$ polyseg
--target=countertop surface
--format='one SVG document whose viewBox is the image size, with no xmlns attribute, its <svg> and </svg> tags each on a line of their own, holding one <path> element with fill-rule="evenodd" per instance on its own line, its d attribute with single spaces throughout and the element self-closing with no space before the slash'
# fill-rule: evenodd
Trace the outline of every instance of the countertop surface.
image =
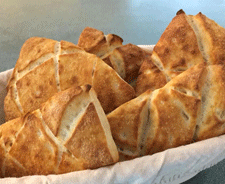
<svg viewBox="0 0 225 184">
<path fill-rule="evenodd" d="M 168 1 L 148 0 L 126 0 L 122 1 L 92 0 L 66 0 L 62 1 L 58 0 L 41 0 L 37 1 L 23 0 L 8 0 L 6 1 L 0 0 L 1 4 L 0 9 L 0 72 L 14 67 L 22 45 L 30 37 L 37 36 L 49 38 L 57 40 L 64 40 L 72 42 L 76 44 L 80 34 L 85 27 L 89 26 L 100 30 L 107 34 L 112 33 L 118 35 L 123 38 L 125 44 L 130 43 L 138 45 L 151 45 L 156 44 L 165 29 L 175 15 L 178 10 L 183 9 L 188 14 L 194 15 L 201 12 L 211 19 L 215 20 L 220 26 L 225 27 L 225 1 L 219 0 L 186 1 L 172 0 Z M 225 159 L 223 161 L 212 167 L 201 172 L 191 179 L 183 183 L 185 184 L 217 184 L 224 183 L 225 179 Z"/>
</svg>

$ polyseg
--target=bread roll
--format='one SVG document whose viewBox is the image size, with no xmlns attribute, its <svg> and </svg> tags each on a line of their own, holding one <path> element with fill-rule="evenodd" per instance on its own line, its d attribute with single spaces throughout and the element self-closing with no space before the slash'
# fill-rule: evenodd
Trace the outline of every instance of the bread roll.
<svg viewBox="0 0 225 184">
<path fill-rule="evenodd" d="M 225 65 L 207 65 L 203 63 L 194 66 L 174 78 L 163 87 L 153 91 L 149 90 L 136 98 L 122 105 L 107 115 L 111 127 L 112 133 L 120 154 L 120 160 L 128 159 L 144 155 L 152 154 L 171 148 L 192 143 L 194 141 L 198 141 L 225 134 Z"/>
<path fill-rule="evenodd" d="M 152 62 L 157 66 L 160 71 L 165 77 L 168 82 L 173 78 L 189 68 L 197 64 L 203 63 L 212 64 L 224 64 L 225 60 L 225 51 L 224 53 L 225 42 L 223 41 L 225 36 L 225 29 L 217 24 L 216 22 L 208 18 L 204 15 L 201 12 L 194 16 L 192 15 L 186 15 L 184 11 L 180 10 L 170 23 L 161 36 L 159 40 L 155 46 L 151 58 Z M 149 69 L 141 70 L 140 83 L 148 83 L 148 80 L 151 80 L 152 76 L 144 73 L 148 73 Z M 150 87 L 156 89 L 160 86 L 161 80 L 158 82 L 152 83 Z M 145 92 L 140 90 L 138 91 Z"/>
<path fill-rule="evenodd" d="M 146 56 L 152 54 L 145 51 L 145 50 L 137 46 L 130 43 L 125 45 L 122 45 L 123 40 L 119 37 L 117 35 L 111 34 L 105 36 L 103 32 L 93 28 L 87 27 L 82 31 L 78 41 L 78 46 L 84 48 L 87 52 L 92 53 L 98 56 L 116 71 L 120 76 L 122 78 L 127 82 L 133 86 L 135 86 L 138 73 L 141 65 L 146 58 Z"/>
<path fill-rule="evenodd" d="M 121 78 L 119 76 L 113 69 L 106 64 L 98 57 L 93 54 L 90 54 L 86 52 L 81 48 L 69 42 L 64 41 L 58 42 L 50 39 L 34 37 L 27 40 L 22 47 L 19 58 L 16 64 L 10 80 L 8 84 L 8 92 L 4 102 L 4 108 L 7 121 L 33 111 L 52 96 L 58 92 L 73 86 L 79 86 L 87 84 L 93 85 L 94 88 L 105 112 L 108 113 L 125 102 L 135 97 L 135 93 L 133 88 Z"/>
<path fill-rule="evenodd" d="M 108 61 L 105 63 L 108 63 L 124 80 L 130 84 L 133 84 L 134 87 L 134 85 L 138 75 L 139 70 L 141 65 L 146 59 L 146 58 L 149 54 L 147 53 L 141 48 L 137 46 L 130 43 L 116 48 L 107 56 L 109 57 L 104 58 L 103 61 Z"/>
<path fill-rule="evenodd" d="M 58 174 L 87 169 L 92 169 L 111 164 L 117 162 L 119 157 L 116 146 L 112 138 L 109 125 L 106 117 L 93 89 L 90 85 L 79 87 L 73 87 L 58 93 L 42 104 L 41 108 L 29 113 L 22 117 L 17 118 L 6 123 L 0 126 L 0 177 L 18 177 L 28 175 L 36 175 Z"/>
<path fill-rule="evenodd" d="M 105 58 L 113 49 L 122 45 L 123 39 L 116 35 L 112 34 L 104 35 L 104 33 L 94 28 L 88 27 L 86 27 L 82 32 L 79 38 L 78 43 L 77 45 L 82 48 L 86 51 L 94 54 L 101 58 Z"/>
</svg>

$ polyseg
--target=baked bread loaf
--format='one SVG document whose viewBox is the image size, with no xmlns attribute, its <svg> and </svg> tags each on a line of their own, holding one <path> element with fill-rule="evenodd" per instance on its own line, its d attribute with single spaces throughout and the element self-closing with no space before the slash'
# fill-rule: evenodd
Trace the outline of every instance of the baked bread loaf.
<svg viewBox="0 0 225 184">
<path fill-rule="evenodd" d="M 153 91 L 148 90 L 136 98 L 122 105 L 107 115 L 110 125 L 113 137 L 120 153 L 120 160 L 124 160 L 134 158 L 139 156 L 152 154 L 158 152 L 171 148 L 210 138 L 221 135 L 225 133 L 225 65 L 221 64 L 215 65 L 206 65 L 206 63 L 202 63 L 194 66 L 174 78 L 163 87 Z"/>
<path fill-rule="evenodd" d="M 145 60 L 147 56 L 152 54 L 143 49 L 135 45 L 130 43 L 122 46 L 123 39 L 118 36 L 113 34 L 104 35 L 103 32 L 93 28 L 87 27 L 82 31 L 78 41 L 78 45 L 88 52 L 94 54 L 98 56 L 110 66 L 127 82 L 133 86 L 135 86 L 138 73 L 141 65 Z"/>
<path fill-rule="evenodd" d="M 112 67 L 124 80 L 133 86 L 135 86 L 135 84 L 141 64 L 145 61 L 147 56 L 150 55 L 150 54 L 146 52 L 141 48 L 133 44 L 129 43 L 130 44 L 123 45 L 114 49 L 107 57 L 102 60 L 104 61 Z"/>
<path fill-rule="evenodd" d="M 161 75 L 165 75 L 167 82 L 184 71 L 193 66 L 200 63 L 204 62 L 208 64 L 219 64 L 225 62 L 225 54 L 224 50 L 225 46 L 225 42 L 223 41 L 225 38 L 225 29 L 217 24 L 216 22 L 208 18 L 200 12 L 196 16 L 190 15 L 186 15 L 184 11 L 180 10 L 170 23 L 161 36 L 159 40 L 155 46 L 151 58 L 152 62 L 159 68 Z M 146 74 L 145 76 L 145 71 L 141 70 L 141 78 L 145 79 L 140 83 L 148 83 L 148 75 L 151 81 L 151 76 Z M 151 88 L 156 88 L 161 85 L 157 83 L 153 83 Z M 139 91 L 144 92 L 142 89 L 138 90 L 139 85 L 135 88 Z M 153 71 L 149 68 L 147 68 L 148 71 Z"/>
<path fill-rule="evenodd" d="M 92 53 L 103 59 L 103 58 L 107 57 L 107 56 L 113 49 L 122 45 L 123 39 L 120 37 L 114 34 L 112 34 L 104 35 L 104 33 L 94 28 L 88 27 L 86 27 L 82 32 L 79 38 L 78 43 L 77 45 L 82 48 L 86 51 L 90 53 Z"/>
<path fill-rule="evenodd" d="M 40 108 L 32 112 L 28 113 L 23 117 L 16 118 L 0 126 L 0 177 L 18 177 L 28 175 L 36 175 L 58 174 L 87 169 L 92 169 L 111 164 L 117 162 L 119 157 L 117 149 L 112 137 L 109 124 L 105 114 L 99 102 L 93 89 L 90 85 L 78 87 L 73 87 L 58 93 L 45 102 Z"/>
<path fill-rule="evenodd" d="M 58 92 L 73 86 L 79 86 L 87 84 L 92 85 L 96 92 L 104 111 L 107 113 L 111 111 L 125 102 L 135 97 L 134 89 L 127 83 L 109 66 L 98 57 L 93 54 L 90 54 L 86 52 L 81 48 L 69 42 L 64 41 L 58 42 L 54 40 L 44 38 L 34 37 L 27 40 L 22 47 L 19 58 L 16 64 L 10 80 L 8 84 L 8 92 L 4 102 L 4 109 L 7 121 L 33 111 L 52 96 Z"/>
</svg>

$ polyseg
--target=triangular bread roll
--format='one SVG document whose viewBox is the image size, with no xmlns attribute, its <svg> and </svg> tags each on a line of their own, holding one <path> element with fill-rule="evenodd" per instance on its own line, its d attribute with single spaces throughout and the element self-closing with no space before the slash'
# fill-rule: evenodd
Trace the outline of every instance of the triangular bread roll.
<svg viewBox="0 0 225 184">
<path fill-rule="evenodd" d="M 225 73 L 224 66 L 222 65 L 213 65 L 199 64 L 189 69 L 176 77 L 163 87 L 153 92 L 150 104 L 150 112 L 149 121 L 151 125 L 147 134 L 148 136 L 146 140 L 146 148 L 142 150 L 144 154 L 152 154 L 170 148 L 191 143 L 191 142 L 205 139 L 220 135 L 225 133 L 224 127 L 225 123 L 223 114 L 225 109 L 224 102 L 224 95 L 225 87 L 224 82 L 225 82 L 223 77 Z M 212 89 L 210 93 L 208 89 Z M 215 99 L 211 97 L 215 97 Z"/>
<path fill-rule="evenodd" d="M 159 68 L 160 72 L 166 76 L 167 82 L 184 71 L 193 66 L 197 64 L 205 62 L 208 64 L 218 64 L 225 63 L 225 54 L 224 52 L 225 42 L 223 41 L 225 37 L 225 29 L 219 25 L 214 21 L 208 18 L 200 12 L 196 16 L 190 15 L 186 15 L 184 11 L 180 9 L 177 14 L 172 20 L 167 27 L 161 36 L 159 40 L 155 46 L 151 58 L 153 63 Z M 157 82 L 152 84 L 150 88 L 157 88 L 158 84 Z M 149 74 L 149 80 L 151 80 L 151 76 Z"/>
<path fill-rule="evenodd" d="M 112 137 L 109 124 L 105 114 L 93 90 L 90 85 L 79 87 L 74 87 L 58 93 L 42 105 L 41 109 L 36 110 L 31 113 L 27 113 L 26 116 L 12 120 L 0 126 L 0 152 L 1 156 L 0 163 L 1 171 L 0 173 L 2 177 L 32 175 L 36 174 L 41 175 L 65 173 L 79 170 L 96 168 L 117 162 L 119 158 L 117 149 Z"/>
<path fill-rule="evenodd" d="M 122 78 L 131 85 L 135 86 L 138 74 L 141 64 L 145 61 L 146 57 L 151 54 L 147 51 L 137 46 L 130 43 L 122 46 L 122 39 L 116 35 L 110 34 L 105 36 L 102 31 L 92 28 L 86 27 L 82 32 L 79 38 L 78 45 L 86 50 L 87 52 L 92 53 L 100 57 L 107 64 L 115 70 L 120 76 Z"/>
<path fill-rule="evenodd" d="M 134 97 L 136 96 L 133 88 L 121 78 L 118 75 L 113 69 L 106 64 L 98 57 L 93 54 L 89 54 L 82 49 L 72 43 L 64 41 L 58 42 L 48 39 L 35 37 L 27 40 L 21 50 L 20 56 L 14 70 L 8 85 L 8 92 L 4 103 L 5 119 L 7 121 L 33 111 L 41 106 L 45 101 L 58 92 L 73 86 L 79 86 L 87 84 L 93 85 L 101 102 L 106 113 L 107 113 Z M 110 78 L 99 76 L 98 73 L 110 74 Z M 30 56 L 30 52 L 34 55 L 35 56 Z M 110 99 L 115 99 L 115 102 Z M 112 86 L 117 86 L 116 88 Z"/>
<path fill-rule="evenodd" d="M 76 53 L 72 54 L 63 55 L 59 57 L 59 76 L 60 86 L 62 90 L 66 89 L 71 86 L 74 85 L 78 86 L 86 84 L 91 84 L 96 92 L 98 97 L 105 112 L 108 113 L 115 109 L 117 107 L 135 97 L 135 93 L 133 88 L 127 83 L 110 67 L 99 58 L 92 54 L 82 53 Z"/>
<path fill-rule="evenodd" d="M 191 67 L 199 63 L 204 62 L 204 60 L 199 47 L 197 38 L 195 33 L 191 26 L 188 22 L 186 14 L 181 10 L 177 14 L 170 23 L 161 36 L 159 40 L 155 46 L 152 55 L 152 60 L 159 68 L 159 69 L 164 71 L 168 78 L 172 78 Z"/>
<path fill-rule="evenodd" d="M 132 100 L 122 105 L 107 115 L 112 131 L 113 136 L 121 154 L 123 159 L 128 159 L 132 156 L 153 154 L 167 149 L 183 145 L 189 144 L 193 142 L 225 134 L 225 66 L 223 65 L 207 65 L 205 62 L 192 67 L 174 78 L 163 87 L 153 91 L 149 90 Z M 147 107 L 144 108 L 147 109 L 144 126 L 142 126 L 142 132 L 134 134 L 133 132 L 138 132 L 142 121 L 136 120 L 134 122 L 134 117 L 141 117 L 140 108 L 141 103 L 139 98 L 146 94 L 145 98 L 149 100 Z M 141 144 L 139 143 L 139 147 L 138 154 L 135 154 L 137 149 L 136 143 L 137 135 L 141 138 Z M 146 95 L 149 91 L 150 95 Z M 136 136 L 131 137 L 131 134 Z"/>
<path fill-rule="evenodd" d="M 147 137 L 145 146 L 146 146 L 143 150 L 143 154 L 152 154 L 170 148 L 188 144 L 192 142 L 197 122 L 197 118 L 200 111 L 201 99 L 201 90 L 203 85 L 205 74 L 205 65 L 201 64 L 203 65 L 198 65 L 184 72 L 176 77 L 168 83 L 162 88 L 153 91 L 149 109 L 150 113 L 149 118 L 149 123 L 151 125 L 146 133 Z"/>
<path fill-rule="evenodd" d="M 79 38 L 78 43 L 77 45 L 82 48 L 84 48 L 84 50 L 90 53 L 92 53 L 100 57 L 101 58 L 105 58 L 113 49 L 122 45 L 123 40 L 119 36 L 112 34 L 104 35 L 104 33 L 94 28 L 88 27 L 86 27 L 82 32 Z"/>
</svg>

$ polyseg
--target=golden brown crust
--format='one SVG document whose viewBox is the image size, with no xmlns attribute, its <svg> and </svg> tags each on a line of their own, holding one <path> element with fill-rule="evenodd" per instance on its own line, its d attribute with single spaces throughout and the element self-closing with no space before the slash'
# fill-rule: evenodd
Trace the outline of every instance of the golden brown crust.
<svg viewBox="0 0 225 184">
<path fill-rule="evenodd" d="M 154 119 L 158 121 L 152 122 L 153 126 L 157 127 L 154 138 L 147 140 L 147 154 L 151 154 L 168 149 L 174 147 L 191 143 L 194 134 L 196 123 L 197 112 L 200 101 L 194 97 L 188 96 L 173 90 L 169 91 L 165 89 L 160 89 L 156 92 L 158 92 L 152 100 L 151 103 L 156 110 L 149 116 L 155 116 Z M 186 103 L 189 102 L 189 105 Z"/>
<path fill-rule="evenodd" d="M 60 41 L 61 50 L 61 54 L 68 54 L 70 53 L 81 52 L 85 50 L 80 47 L 76 45 L 75 45 L 71 42 L 66 41 L 62 40 L 63 41 Z"/>
<path fill-rule="evenodd" d="M 136 93 L 137 97 L 138 96 L 143 93 L 147 90 L 149 89 L 153 91 L 156 89 L 163 87 L 167 82 L 166 75 L 165 77 L 164 73 L 152 62 L 150 54 L 142 64 L 140 68 L 139 73 L 137 80 L 135 89 Z"/>
<path fill-rule="evenodd" d="M 11 87 L 9 87 L 7 94 L 4 100 L 4 104 L 7 104 L 3 106 L 5 107 L 4 108 L 5 116 L 5 121 L 8 121 L 21 116 L 21 113 L 16 103 L 15 102 L 13 92 L 13 88 Z"/>
<path fill-rule="evenodd" d="M 199 120 L 197 126 L 196 134 L 194 138 L 196 142 L 197 141 L 206 139 L 221 135 L 225 133 L 225 92 L 224 94 L 225 88 L 225 66 L 223 65 L 211 65 L 207 67 L 208 73 L 208 77 L 207 75 L 206 81 L 203 87 L 201 113 L 199 113 Z"/>
<path fill-rule="evenodd" d="M 208 18 L 204 15 L 201 13 L 199 13 L 195 16 L 193 16 L 195 23 L 199 32 L 200 38 L 205 50 L 204 51 L 207 56 L 207 62 L 210 64 L 220 64 L 225 63 L 225 52 L 224 54 L 225 42 L 223 41 L 225 38 L 225 29 L 217 24 L 216 22 Z"/>
<path fill-rule="evenodd" d="M 147 54 L 146 54 L 144 50 L 137 46 L 129 43 L 129 44 L 124 45 L 117 48 L 113 50 L 109 57 L 113 67 L 125 81 L 129 83 L 137 79 L 138 73 L 139 70 L 141 65 L 145 59 Z M 124 74 L 121 74 L 117 66 L 118 65 L 120 65 L 119 62 L 123 62 L 125 76 L 122 75 Z"/>
<path fill-rule="evenodd" d="M 73 97 L 82 93 L 83 92 L 81 88 L 82 87 L 73 87 L 58 93 L 58 95 L 55 95 L 49 99 L 48 100 L 48 101 L 43 104 L 42 105 L 40 109 L 43 119 L 46 124 L 50 129 L 55 136 L 57 135 L 59 128 L 60 127 L 63 114 L 66 107 Z"/>
<path fill-rule="evenodd" d="M 139 107 L 141 107 L 137 100 L 142 97 L 145 93 L 130 101 L 122 105 L 107 115 L 111 126 L 113 136 L 120 152 L 120 159 L 133 159 L 137 154 L 135 155 L 137 136 L 141 137 L 142 142 L 140 143 L 139 155 L 153 154 L 164 150 L 193 142 L 193 140 L 197 141 L 221 135 L 225 133 L 225 100 L 224 92 L 225 90 L 225 69 L 224 65 L 211 65 L 207 66 L 206 63 L 201 63 L 191 68 L 174 78 L 163 87 L 152 92 L 149 89 L 150 95 L 146 97 L 150 99 L 147 115 L 148 115 L 143 131 L 137 134 L 137 127 L 133 126 L 138 124 L 140 119 L 134 119 L 141 116 Z M 133 121 L 137 124 L 132 124 Z"/>
<path fill-rule="evenodd" d="M 85 160 L 83 159 L 79 159 L 75 157 L 68 151 L 69 152 L 63 152 L 62 158 L 59 165 L 57 172 L 57 174 L 63 174 L 65 173 L 77 171 L 87 169 L 84 166 Z"/>
<path fill-rule="evenodd" d="M 114 142 L 112 138 L 107 119 L 94 92 L 90 85 L 85 85 L 87 86 L 74 87 L 62 92 L 58 93 L 49 100 L 43 105 L 41 110 L 37 109 L 31 113 L 27 113 L 25 116 L 10 121 L 0 126 L 0 177 L 19 177 L 29 175 L 36 175 L 59 174 L 86 169 L 90 169 L 112 164 L 118 161 L 118 153 Z M 59 134 L 53 132 L 51 127 L 58 127 L 58 132 L 63 132 L 70 136 L 64 140 L 60 138 Z M 62 126 L 64 119 L 71 119 L 68 125 L 72 128 Z M 84 104 L 85 109 L 77 103 L 83 103 L 82 99 L 87 101 L 87 104 Z M 68 146 L 69 150 L 64 146 L 64 145 Z M 49 116 L 56 116 L 54 117 L 47 117 Z"/>
<path fill-rule="evenodd" d="M 113 34 L 110 34 L 106 35 L 106 37 L 107 41 L 110 46 L 110 50 L 114 50 L 113 49 L 122 45 L 123 39 L 117 35 Z"/>
<path fill-rule="evenodd" d="M 5 159 L 5 170 L 4 177 L 19 177 L 26 176 L 28 173 L 25 169 L 17 164 L 11 157 L 7 155 Z"/>
<path fill-rule="evenodd" d="M 24 69 L 30 64 L 34 61 L 43 56 L 50 53 L 54 54 L 54 47 L 57 41 L 45 38 L 37 37 L 32 37 L 28 39 L 23 45 L 20 52 L 19 58 L 17 61 L 15 68 L 17 68 L 18 72 L 22 71 Z"/>
<path fill-rule="evenodd" d="M 11 157 L 8 153 L 16 139 L 18 132 L 21 128 L 23 126 L 23 122 L 21 118 L 17 118 L 1 125 L 0 128 L 0 168 L 1 166 L 0 173 L 0 177 L 20 177 L 26 175 L 27 175 L 27 173 L 25 169 L 17 163 L 16 164 L 16 160 Z"/>
<path fill-rule="evenodd" d="M 23 115 L 36 109 L 49 98 L 58 92 L 74 86 L 78 86 L 88 84 L 92 85 L 94 79 L 93 78 L 95 67 L 97 60 L 103 63 L 97 56 L 88 53 L 79 47 L 70 42 L 64 41 L 59 42 L 42 38 L 32 38 L 26 42 L 21 51 L 22 58 L 17 59 L 21 63 L 23 59 L 28 63 L 21 68 L 17 62 L 8 86 L 8 92 L 4 104 L 6 119 L 9 120 Z M 112 72 L 112 68 L 103 67 L 98 70 L 107 70 L 101 72 L 105 73 L 109 72 L 113 81 L 117 83 L 112 85 L 116 85 L 125 84 L 123 90 L 117 91 L 117 88 L 112 92 L 103 92 L 103 93 L 116 96 L 116 105 L 112 105 L 111 110 L 125 102 L 118 94 L 125 92 L 124 96 L 128 94 L 128 98 L 124 99 L 130 100 L 134 90 L 120 78 L 116 74 Z M 110 35 L 108 39 L 111 47 L 115 46 L 119 39 L 114 35 Z M 25 52 L 29 51 L 34 54 L 36 54 L 33 58 L 32 62 L 28 62 L 29 58 L 29 54 L 25 58 Z M 104 78 L 98 78 L 99 85 L 105 85 L 105 81 Z M 109 96 L 103 96 L 100 94 L 101 102 L 102 104 L 105 99 L 112 98 Z M 40 52 L 45 54 L 41 54 L 36 50 L 42 46 L 47 49 L 45 53 L 41 48 Z M 34 51 L 31 51 L 31 45 Z M 38 48 L 33 44 L 37 43 L 37 47 Z M 103 91 L 108 89 L 110 88 L 105 88 Z M 43 46 L 44 42 L 47 44 Z M 102 93 L 102 90 L 98 92 Z"/>
<path fill-rule="evenodd" d="M 102 59 L 106 64 L 113 68 L 110 58 L 110 55 L 108 55 L 108 56 Z"/>
<path fill-rule="evenodd" d="M 0 128 L 0 138 L 4 146 L 5 151 L 9 151 L 9 150 L 14 142 L 18 132 L 21 128 L 23 126 L 23 122 L 21 118 L 18 118 L 14 119 L 8 122 L 1 125 Z"/>
<path fill-rule="evenodd" d="M 87 52 L 91 52 L 92 53 L 100 47 L 101 47 L 106 44 L 106 39 L 103 32 L 98 30 L 94 28 L 88 27 L 86 27 L 82 32 L 79 38 L 77 46 L 84 48 Z"/>
<path fill-rule="evenodd" d="M 97 57 L 91 54 L 83 53 L 74 53 L 72 54 L 68 54 L 59 56 L 59 74 L 60 86 L 61 90 L 64 90 L 72 86 L 78 86 L 88 84 L 92 84 L 92 74 L 95 62 L 97 58 Z"/>
<path fill-rule="evenodd" d="M 172 78 L 194 65 L 199 63 L 204 62 L 202 55 L 199 49 L 197 39 L 195 33 L 190 25 L 186 19 L 186 13 L 178 13 L 173 19 L 168 26 L 162 35 L 154 48 L 152 56 L 153 62 L 156 64 L 160 62 L 165 71 L 164 72 Z M 161 61 L 157 61 L 157 56 Z"/>
<path fill-rule="evenodd" d="M 90 103 L 86 110 L 84 114 L 79 120 L 75 129 L 71 137 L 66 141 L 65 145 L 68 149 L 75 157 L 80 158 L 85 160 L 85 164 L 84 167 L 87 168 L 95 168 L 106 165 L 112 163 L 113 163 L 113 159 L 110 155 L 110 152 L 107 147 L 107 142 L 104 133 L 104 131 L 101 124 L 97 113 L 93 104 L 94 103 Z"/>
<path fill-rule="evenodd" d="M 134 158 L 140 156 L 140 149 L 142 142 L 141 138 L 143 131 L 145 125 L 148 117 L 148 104 L 150 97 L 151 91 L 149 90 L 144 93 L 136 98 L 125 103 L 107 115 L 107 116 L 110 126 L 112 133 L 112 135 L 118 148 L 120 155 L 120 160 L 128 159 Z"/>
<path fill-rule="evenodd" d="M 133 88 L 127 83 L 119 77 L 119 76 L 114 70 L 101 60 L 99 58 L 96 63 L 95 69 L 93 75 L 93 84 L 92 82 L 93 87 L 97 94 L 97 96 L 106 114 L 110 112 L 124 103 L 135 97 L 135 92 Z"/>
<path fill-rule="evenodd" d="M 78 42 L 78 46 L 84 48 L 85 51 L 95 54 L 101 58 L 105 58 L 113 49 L 122 45 L 123 39 L 118 36 L 114 34 L 112 34 L 104 35 L 104 33 L 94 28 L 88 27 L 86 27 L 82 32 L 79 38 Z"/>
<path fill-rule="evenodd" d="M 195 66 L 190 69 L 186 70 L 185 73 L 180 74 L 177 78 L 176 80 L 172 80 L 168 83 L 166 84 L 169 86 L 173 86 L 175 90 L 177 90 L 184 93 L 188 93 L 189 92 L 185 90 L 189 90 L 191 91 L 191 95 L 196 97 L 199 98 L 200 98 L 201 93 L 200 92 L 205 81 L 205 78 L 207 74 L 206 66 L 207 67 L 206 63 L 202 63 Z"/>
<path fill-rule="evenodd" d="M 26 168 L 29 174 L 52 174 L 57 165 L 58 148 L 54 141 L 48 136 L 42 124 L 42 120 L 35 113 L 29 113 L 25 116 L 23 120 L 24 122 L 24 126 L 17 136 L 16 140 L 8 153 L 22 164 L 22 166 Z M 29 162 L 28 160 L 29 157 Z"/>
<path fill-rule="evenodd" d="M 189 69 L 176 77 L 164 86 L 164 87 L 153 92 L 150 108 L 150 121 L 152 125 L 149 130 L 146 146 L 146 154 L 151 154 L 168 149 L 169 148 L 187 144 L 191 143 L 193 141 L 193 137 L 195 133 L 195 129 L 200 111 L 201 100 L 201 96 L 203 87 L 207 73 L 205 64 L 199 64 Z"/>
<path fill-rule="evenodd" d="M 22 108 L 24 112 L 24 114 L 28 112 L 31 112 L 39 107 L 43 103 L 52 96 L 58 92 L 57 87 L 57 83 L 55 77 L 55 68 L 54 61 L 55 60 L 51 59 L 38 66 L 24 76 L 16 82 L 16 86 L 18 91 L 18 94 Z"/>
<path fill-rule="evenodd" d="M 155 46 L 151 57 L 152 61 L 159 69 L 164 74 L 168 81 L 189 68 L 197 64 L 206 62 L 208 64 L 220 64 L 224 63 L 225 59 L 225 55 L 223 51 L 225 46 L 225 43 L 223 42 L 225 35 L 225 29 L 217 24 L 216 22 L 208 18 L 200 12 L 196 16 L 190 15 L 186 15 L 184 11 L 180 10 L 170 23 Z M 152 75 L 148 75 L 142 79 L 151 81 Z M 154 87 L 157 83 L 151 85 Z M 139 84 L 142 82 L 138 82 Z"/>
</svg>

